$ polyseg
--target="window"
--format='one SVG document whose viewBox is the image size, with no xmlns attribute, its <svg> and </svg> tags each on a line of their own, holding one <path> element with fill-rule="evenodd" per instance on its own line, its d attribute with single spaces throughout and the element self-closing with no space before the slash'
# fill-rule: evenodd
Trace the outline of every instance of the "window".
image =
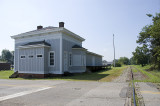
<svg viewBox="0 0 160 106">
<path fill-rule="evenodd" d="M 26 57 L 23 55 L 19 57 L 22 59 L 24 59 Z"/>
<path fill-rule="evenodd" d="M 52 50 L 49 54 L 49 64 L 50 66 L 54 66 L 55 62 L 54 58 L 55 56 L 55 54 Z"/>
<path fill-rule="evenodd" d="M 33 58 L 33 55 L 30 55 L 29 58 Z"/>
<path fill-rule="evenodd" d="M 42 56 L 43 55 L 39 54 L 38 53 L 37 58 L 42 58 Z"/>
<path fill-rule="evenodd" d="M 72 53 L 69 53 L 69 66 L 72 66 Z"/>
<path fill-rule="evenodd" d="M 73 55 L 73 66 L 82 66 L 81 61 L 81 55 Z"/>
</svg>

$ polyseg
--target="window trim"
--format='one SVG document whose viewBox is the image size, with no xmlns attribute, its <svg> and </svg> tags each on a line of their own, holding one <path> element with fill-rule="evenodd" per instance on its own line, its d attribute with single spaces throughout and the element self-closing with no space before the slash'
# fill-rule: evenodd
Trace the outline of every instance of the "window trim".
<svg viewBox="0 0 160 106">
<path fill-rule="evenodd" d="M 48 66 L 50 67 L 54 67 L 55 65 L 55 51 L 49 51 L 48 60 Z M 54 65 L 50 65 L 50 53 L 54 53 Z"/>
<path fill-rule="evenodd" d="M 26 59 L 26 55 L 20 55 L 20 59 Z M 24 56 L 24 58 L 21 58 L 21 56 Z"/>
</svg>

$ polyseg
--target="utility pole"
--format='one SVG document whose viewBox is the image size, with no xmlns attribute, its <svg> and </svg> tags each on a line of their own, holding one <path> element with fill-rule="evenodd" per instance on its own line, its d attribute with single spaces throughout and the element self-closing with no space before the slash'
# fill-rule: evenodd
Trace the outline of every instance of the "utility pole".
<svg viewBox="0 0 160 106">
<path fill-rule="evenodd" d="M 113 35 L 113 42 L 114 54 L 114 68 L 115 66 L 115 50 L 114 39 L 114 33 Z"/>
</svg>

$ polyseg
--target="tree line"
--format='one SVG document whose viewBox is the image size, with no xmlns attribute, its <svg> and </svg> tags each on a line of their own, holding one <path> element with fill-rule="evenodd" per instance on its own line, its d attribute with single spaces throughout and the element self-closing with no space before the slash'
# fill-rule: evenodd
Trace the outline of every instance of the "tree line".
<svg viewBox="0 0 160 106">
<path fill-rule="evenodd" d="M 135 50 L 132 54 L 133 54 L 133 57 L 129 60 L 131 60 L 131 64 L 140 64 L 142 67 L 146 65 L 147 64 L 152 64 L 154 69 L 156 69 L 160 70 L 160 13 L 156 13 L 156 15 L 154 16 L 151 14 L 147 14 L 148 17 L 152 18 L 152 24 L 144 26 L 141 32 L 139 33 L 138 40 L 136 42 L 141 46 L 137 46 Z"/>
<path fill-rule="evenodd" d="M 3 49 L 0 56 L 0 60 L 1 62 L 5 62 L 9 63 L 14 64 L 14 51 L 10 51 L 6 49 Z"/>
<path fill-rule="evenodd" d="M 116 60 L 116 67 L 120 67 L 122 65 L 141 65 L 142 67 L 148 64 L 152 65 L 153 69 L 157 69 L 160 70 L 160 13 L 156 13 L 156 15 L 154 16 L 151 14 L 147 14 L 148 17 L 152 18 L 152 24 L 144 26 L 139 34 L 138 38 L 139 39 L 135 42 L 141 45 L 136 47 L 134 52 L 132 52 L 133 56 L 129 59 L 126 57 L 120 57 L 120 58 Z"/>
</svg>

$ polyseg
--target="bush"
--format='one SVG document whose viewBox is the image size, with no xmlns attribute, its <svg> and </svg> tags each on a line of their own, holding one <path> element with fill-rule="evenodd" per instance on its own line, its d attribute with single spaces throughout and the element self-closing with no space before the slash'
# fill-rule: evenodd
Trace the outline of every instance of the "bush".
<svg viewBox="0 0 160 106">
<path fill-rule="evenodd" d="M 121 67 L 121 64 L 117 62 L 115 63 L 115 67 Z M 113 65 L 114 67 L 114 64 Z"/>
</svg>

